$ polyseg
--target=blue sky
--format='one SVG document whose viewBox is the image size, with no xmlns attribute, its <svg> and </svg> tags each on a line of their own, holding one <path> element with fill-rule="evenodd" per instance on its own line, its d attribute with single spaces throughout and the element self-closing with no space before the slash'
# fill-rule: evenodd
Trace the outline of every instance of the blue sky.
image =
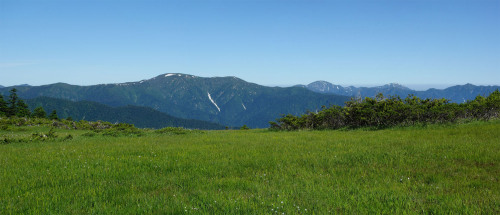
<svg viewBox="0 0 500 215">
<path fill-rule="evenodd" d="M 204 77 L 223 76 L 236 76 L 248 81 L 264 85 L 285 86 L 323 80 L 342 85 L 380 85 L 394 82 L 416 88 L 428 86 L 445 86 L 469 83 L 480 85 L 500 85 L 500 0 L 334 0 L 330 1 L 310 0 L 203 0 L 140 1 L 122 0 L 82 1 L 76 0 L 56 1 L 1 0 L 0 5 L 0 85 L 9 86 L 19 84 L 41 85 L 59 82 L 81 85 L 135 81 L 151 78 L 164 73 L 185 73 Z"/>
</svg>

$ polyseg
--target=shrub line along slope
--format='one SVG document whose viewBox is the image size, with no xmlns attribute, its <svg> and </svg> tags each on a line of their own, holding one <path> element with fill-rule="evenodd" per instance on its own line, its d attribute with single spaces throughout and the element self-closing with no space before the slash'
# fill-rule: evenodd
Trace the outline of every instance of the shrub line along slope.
<svg viewBox="0 0 500 215">
<path fill-rule="evenodd" d="M 343 107 L 337 106 L 325 107 L 319 112 L 309 112 L 300 116 L 296 116 L 289 114 L 277 119 L 276 122 L 270 122 L 271 128 L 281 130 L 314 129 L 329 129 L 371 127 L 382 128 L 397 126 L 402 126 L 432 123 L 454 123 L 459 121 L 472 120 L 486 120 L 495 119 L 500 116 L 500 92 L 498 89 L 486 97 L 478 96 L 473 100 L 461 104 L 451 103 L 445 99 L 421 99 L 415 96 L 410 95 L 403 100 L 398 96 L 393 96 L 386 98 L 380 93 L 376 98 L 352 99 Z"/>
</svg>

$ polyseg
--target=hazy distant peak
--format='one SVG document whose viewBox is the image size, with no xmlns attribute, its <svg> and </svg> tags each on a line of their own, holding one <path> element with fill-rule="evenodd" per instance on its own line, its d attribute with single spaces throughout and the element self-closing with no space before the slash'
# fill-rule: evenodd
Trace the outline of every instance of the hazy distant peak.
<svg viewBox="0 0 500 215">
<path fill-rule="evenodd" d="M 31 85 L 27 84 L 19 84 L 21 85 L 16 85 L 10 87 L 31 87 Z M 0 84 L 0 88 L 5 88 L 5 86 L 1 86 Z"/>
<path fill-rule="evenodd" d="M 357 89 L 357 88 L 352 86 L 346 87 L 344 87 L 340 85 L 336 85 L 326 81 L 323 81 L 319 80 L 321 81 L 316 81 L 309 84 L 304 87 L 308 88 L 312 88 L 317 92 L 331 92 L 343 90 L 344 91 L 351 91 Z M 376 87 L 373 88 L 382 89 L 396 89 L 407 90 L 411 90 L 411 89 L 405 86 L 398 83 L 391 83 Z"/>
<path fill-rule="evenodd" d="M 325 81 L 316 81 L 307 85 L 306 88 L 307 88 L 315 92 L 326 93 L 331 93 L 341 95 L 349 95 L 352 90 L 351 88 L 345 88 L 339 85 L 335 85 L 329 82 Z"/>
<path fill-rule="evenodd" d="M 312 87 L 310 86 L 319 87 L 326 87 L 339 86 L 341 85 L 335 85 L 329 82 L 325 81 L 316 81 L 314 82 L 313 82 L 307 85 L 307 86 Z"/>
<path fill-rule="evenodd" d="M 317 81 L 310 83 L 313 84 L 317 84 L 328 85 L 332 85 L 332 83 L 325 81 L 319 80 L 321 81 Z"/>
<path fill-rule="evenodd" d="M 407 87 L 397 83 L 391 83 L 378 87 L 381 88 L 391 88 L 402 89 L 409 90 L 411 89 Z"/>
</svg>

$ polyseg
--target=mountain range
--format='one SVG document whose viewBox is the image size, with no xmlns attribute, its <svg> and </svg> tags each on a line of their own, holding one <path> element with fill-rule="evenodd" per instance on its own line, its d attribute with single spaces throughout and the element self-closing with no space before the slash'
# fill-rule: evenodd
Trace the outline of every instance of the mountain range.
<svg viewBox="0 0 500 215">
<path fill-rule="evenodd" d="M 325 81 L 318 81 L 305 85 L 297 85 L 298 87 L 302 87 L 318 93 L 342 95 L 352 97 L 375 97 L 379 92 L 386 96 L 392 95 L 393 96 L 399 96 L 403 98 L 407 97 L 410 93 L 420 98 L 446 98 L 452 102 L 459 103 L 465 102 L 468 100 L 473 100 L 477 95 L 487 96 L 492 92 L 500 88 L 500 86 L 477 86 L 470 84 L 452 86 L 445 89 L 436 89 L 432 88 L 424 91 L 417 91 L 396 83 L 393 83 L 376 87 L 355 87 L 351 86 L 347 87 L 343 87 L 339 85 L 335 85 Z"/>
<path fill-rule="evenodd" d="M 103 120 L 114 122 L 126 122 L 134 124 L 139 127 L 175 126 L 192 127 L 188 122 L 181 123 L 181 119 L 188 119 L 206 121 L 213 123 L 205 125 L 211 128 L 223 125 L 233 127 L 239 127 L 245 125 L 255 128 L 268 127 L 268 122 L 274 120 L 284 114 L 300 115 L 306 112 L 319 110 L 322 106 L 337 105 L 342 105 L 352 97 L 373 97 L 380 92 L 386 96 L 393 95 L 405 97 L 410 93 L 421 98 L 445 98 L 455 102 L 462 102 L 473 99 L 478 95 L 486 96 L 500 87 L 496 86 L 477 86 L 470 84 L 453 86 L 442 90 L 436 89 L 431 89 L 424 91 L 416 91 L 398 84 L 389 84 L 377 87 L 344 87 L 324 81 L 319 81 L 304 85 L 299 85 L 291 87 L 267 87 L 244 81 L 236 77 L 215 77 L 209 78 L 177 73 L 167 73 L 150 79 L 134 82 L 81 86 L 59 83 L 40 86 L 21 85 L 15 86 L 20 97 L 28 100 L 30 107 L 43 106 L 48 112 L 55 108 L 63 117 L 70 116 L 74 119 Z M 11 87 L 0 88 L 0 94 L 7 96 Z M 195 121 L 194 125 L 201 125 L 200 121 Z"/>
<path fill-rule="evenodd" d="M 316 93 L 302 87 L 267 87 L 247 82 L 235 77 L 221 77 L 205 78 L 186 74 L 168 73 L 146 80 L 135 82 L 112 84 L 105 84 L 89 86 L 78 86 L 61 83 L 39 86 L 16 86 L 19 96 L 24 99 L 31 99 L 39 97 L 48 97 L 75 101 L 93 101 L 113 107 L 121 107 L 129 105 L 148 107 L 178 118 L 203 120 L 228 126 L 238 127 L 244 125 L 251 127 L 268 127 L 268 122 L 274 120 L 284 114 L 301 114 L 308 110 L 313 111 L 320 109 L 322 105 L 341 105 L 350 98 L 340 95 Z M 10 87 L 0 89 L 0 93 L 8 95 Z"/>
</svg>

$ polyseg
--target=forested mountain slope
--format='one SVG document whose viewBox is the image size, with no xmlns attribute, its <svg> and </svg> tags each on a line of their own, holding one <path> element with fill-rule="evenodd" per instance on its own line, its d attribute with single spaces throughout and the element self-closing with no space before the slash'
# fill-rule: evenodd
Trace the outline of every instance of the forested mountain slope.
<svg viewBox="0 0 500 215">
<path fill-rule="evenodd" d="M 346 96 L 320 94 L 300 87 L 281 88 L 277 87 L 267 87 L 247 82 L 235 77 L 222 77 L 206 78 L 183 74 L 164 74 L 154 78 L 137 82 L 114 84 L 105 84 L 89 86 L 79 86 L 60 83 L 41 86 L 17 86 L 18 93 L 21 98 L 29 99 L 42 96 L 77 101 L 94 101 L 114 107 L 130 105 L 149 107 L 176 117 L 203 120 L 230 126 L 241 126 L 246 124 L 251 127 L 268 127 L 268 122 L 276 119 L 282 114 L 301 114 L 308 110 L 314 111 L 320 109 L 322 105 L 334 104 L 341 105 L 350 98 Z M 9 87 L 0 89 L 0 93 L 7 95 Z"/>
<path fill-rule="evenodd" d="M 144 128 L 181 127 L 195 129 L 224 129 L 225 126 L 213 123 L 198 120 L 177 118 L 155 110 L 151 108 L 135 106 L 112 107 L 95 102 L 83 101 L 75 102 L 67 100 L 44 97 L 40 97 L 26 100 L 26 101 L 32 111 L 35 107 L 43 107 L 48 113 L 55 109 L 60 118 L 65 118 L 70 117 L 74 120 L 80 120 L 95 121 L 99 120 L 112 122 L 115 123 L 126 123 L 133 124 L 137 127 Z"/>
</svg>

